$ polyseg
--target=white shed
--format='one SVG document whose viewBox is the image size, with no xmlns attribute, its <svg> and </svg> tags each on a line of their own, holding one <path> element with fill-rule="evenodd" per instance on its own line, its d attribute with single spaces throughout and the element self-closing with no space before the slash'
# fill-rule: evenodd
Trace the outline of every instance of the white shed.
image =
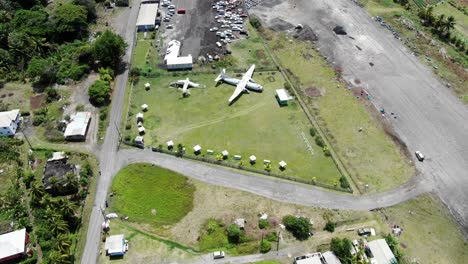
<svg viewBox="0 0 468 264">
<path fill-rule="evenodd" d="M 145 85 L 145 89 L 148 89 L 146 90 L 150 89 L 150 83 L 146 83 Z"/>
<path fill-rule="evenodd" d="M 144 134 L 145 133 L 145 129 L 142 125 L 142 127 L 139 127 L 138 130 L 140 134 Z"/>
<path fill-rule="evenodd" d="M 197 145 L 193 147 L 193 150 L 196 152 L 202 151 L 200 150 L 202 149 L 200 145 Z"/>
<path fill-rule="evenodd" d="M 144 144 L 144 138 L 142 136 L 138 136 L 134 138 L 136 139 L 134 140 L 136 144 Z"/>
<path fill-rule="evenodd" d="M 137 121 L 143 121 L 143 117 L 144 117 L 143 113 L 139 113 L 136 115 Z"/>
<path fill-rule="evenodd" d="M 148 105 L 146 104 L 144 104 L 141 106 L 142 110 L 143 111 L 147 111 L 148 109 Z"/>
<path fill-rule="evenodd" d="M 256 156 L 252 155 L 249 157 L 249 159 L 251 162 L 255 162 L 256 160 Z"/>
<path fill-rule="evenodd" d="M 281 168 L 285 168 L 287 164 L 285 161 L 280 161 L 279 164 Z"/>
<path fill-rule="evenodd" d="M 174 146 L 174 142 L 171 140 L 167 142 L 167 146 L 168 148 L 172 148 Z"/>
<path fill-rule="evenodd" d="M 226 150 L 223 150 L 221 154 L 222 154 L 223 157 L 227 157 L 229 154 L 230 153 Z"/>
</svg>

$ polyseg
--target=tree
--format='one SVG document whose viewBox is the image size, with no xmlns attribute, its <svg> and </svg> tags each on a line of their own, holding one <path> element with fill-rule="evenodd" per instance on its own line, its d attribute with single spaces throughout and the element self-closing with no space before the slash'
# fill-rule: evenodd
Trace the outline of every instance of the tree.
<svg viewBox="0 0 468 264">
<path fill-rule="evenodd" d="M 69 227 L 66 221 L 64 221 L 62 217 L 57 215 L 48 219 L 50 230 L 54 235 L 57 235 L 61 233 L 65 233 L 68 232 L 69 228 Z"/>
<path fill-rule="evenodd" d="M 88 25 L 87 22 L 87 11 L 85 7 L 80 5 L 68 4 L 64 4 L 59 6 L 53 11 L 52 18 L 56 29 L 60 36 L 59 41 L 65 41 L 73 39 L 77 36 L 82 37 L 86 34 Z"/>
<path fill-rule="evenodd" d="M 262 26 L 260 20 L 256 18 L 250 18 L 250 20 L 249 20 L 251 25 L 255 28 L 257 29 L 261 27 Z"/>
<path fill-rule="evenodd" d="M 449 32 L 453 29 L 454 29 L 454 28 L 456 24 L 455 18 L 453 16 L 449 16 L 446 21 L 444 25 L 444 31 L 448 33 Z"/>
<path fill-rule="evenodd" d="M 90 22 L 95 21 L 97 17 L 96 6 L 95 1 L 91 0 L 73 0 L 72 4 L 81 6 L 85 7 L 85 8 L 87 12 L 87 18 L 88 22 Z"/>
<path fill-rule="evenodd" d="M 338 238 L 332 238 L 330 246 L 330 250 L 333 251 L 342 263 L 351 264 L 351 260 L 352 256 L 351 251 L 352 245 L 351 241 L 347 238 L 342 239 Z"/>
<path fill-rule="evenodd" d="M 89 87 L 88 92 L 89 97 L 90 95 L 90 100 L 93 104 L 98 105 L 103 105 L 109 102 L 110 96 L 110 87 L 108 82 L 101 80 L 97 80 L 94 84 Z"/>
<path fill-rule="evenodd" d="M 311 225 L 308 218 L 302 217 L 298 217 L 291 215 L 286 215 L 283 219 L 283 223 L 286 227 L 286 229 L 292 233 L 294 237 L 295 237 L 300 240 L 304 240 L 308 239 Z"/>
<path fill-rule="evenodd" d="M 403 258 L 403 254 L 400 249 L 398 239 L 397 241 L 396 237 L 391 234 L 389 234 L 385 236 L 384 237 L 389 247 L 392 251 L 395 256 L 395 257 L 400 263 Z"/>
<path fill-rule="evenodd" d="M 70 263 L 70 258 L 68 254 L 64 254 L 58 251 L 51 251 L 48 257 L 50 262 L 50 263 L 59 264 L 66 264 Z"/>
<path fill-rule="evenodd" d="M 127 45 L 122 38 L 118 35 L 107 29 L 101 36 L 97 38 L 93 45 L 93 51 L 95 59 L 98 60 L 100 65 L 104 67 L 115 68 L 119 65 L 121 59 L 125 52 Z"/>
<path fill-rule="evenodd" d="M 55 249 L 61 253 L 66 254 L 70 253 L 69 252 L 69 250 L 72 244 L 72 242 L 70 238 L 67 234 L 61 234 L 57 236 L 55 240 Z"/>
<path fill-rule="evenodd" d="M 424 21 L 424 24 L 427 25 L 433 25 L 434 20 L 434 16 L 433 11 L 434 7 L 432 6 L 428 6 L 430 7 L 426 7 L 423 11 L 422 9 L 418 14 L 420 18 L 421 17 Z"/>
<path fill-rule="evenodd" d="M 260 244 L 260 252 L 262 253 L 266 253 L 270 251 L 272 246 L 270 241 L 266 240 L 262 240 Z"/>
<path fill-rule="evenodd" d="M 341 176 L 339 180 L 340 181 L 340 185 L 341 187 L 346 189 L 351 187 L 350 186 L 350 185 L 346 177 L 345 176 Z"/>
<path fill-rule="evenodd" d="M 45 194 L 45 190 L 43 185 L 37 182 L 33 182 L 31 185 L 30 196 L 31 194 L 31 204 L 34 205 L 38 205 Z"/>
<path fill-rule="evenodd" d="M 336 223 L 331 221 L 327 221 L 326 226 L 325 224 L 324 230 L 331 232 L 334 232 L 336 227 Z"/>
<path fill-rule="evenodd" d="M 270 226 L 268 225 L 270 225 L 268 220 L 266 219 L 259 219 L 258 224 L 258 225 L 260 229 L 264 229 L 268 227 Z"/>
<path fill-rule="evenodd" d="M 57 66 L 53 60 L 54 59 L 48 58 L 42 58 L 34 57 L 30 62 L 27 69 L 26 74 L 29 77 L 34 78 L 38 78 L 38 82 L 46 84 L 49 84 L 55 81 L 55 77 L 57 70 Z"/>
<path fill-rule="evenodd" d="M 228 226 L 227 231 L 227 236 L 230 243 L 234 243 L 235 244 L 239 243 L 241 234 L 241 231 L 239 227 L 235 224 L 232 224 Z"/>
</svg>

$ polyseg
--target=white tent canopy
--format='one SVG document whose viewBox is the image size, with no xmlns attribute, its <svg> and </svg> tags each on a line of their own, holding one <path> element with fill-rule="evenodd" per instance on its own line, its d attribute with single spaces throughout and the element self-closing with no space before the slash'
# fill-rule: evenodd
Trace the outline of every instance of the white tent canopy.
<svg viewBox="0 0 468 264">
<path fill-rule="evenodd" d="M 174 146 L 174 142 L 171 140 L 167 142 L 167 146 L 169 147 L 173 147 Z"/>
<path fill-rule="evenodd" d="M 145 132 L 145 128 L 143 127 L 139 127 L 138 130 L 140 133 Z"/>
<path fill-rule="evenodd" d="M 136 116 L 137 119 L 143 119 L 144 116 L 143 113 L 138 113 Z"/>
<path fill-rule="evenodd" d="M 145 86 L 145 88 L 150 88 L 150 84 L 148 83 L 146 83 Z"/>
<path fill-rule="evenodd" d="M 143 111 L 146 111 L 148 109 L 148 105 L 147 104 L 143 104 L 141 107 Z"/>
<path fill-rule="evenodd" d="M 251 162 L 255 162 L 256 160 L 256 156 L 252 155 L 249 157 L 249 158 Z"/>
<path fill-rule="evenodd" d="M 197 145 L 193 147 L 193 149 L 196 153 L 197 152 L 201 150 L 201 146 L 199 145 Z"/>
<path fill-rule="evenodd" d="M 279 162 L 280 167 L 284 168 L 285 166 L 286 168 L 287 163 L 284 161 L 280 161 L 282 162 Z"/>
<path fill-rule="evenodd" d="M 223 150 L 221 154 L 225 157 L 229 155 L 229 152 L 227 150 Z"/>
</svg>

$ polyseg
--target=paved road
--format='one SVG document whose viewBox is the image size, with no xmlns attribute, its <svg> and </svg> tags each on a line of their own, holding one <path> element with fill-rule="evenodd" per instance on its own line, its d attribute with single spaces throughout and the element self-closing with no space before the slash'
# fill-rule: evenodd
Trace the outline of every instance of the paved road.
<svg viewBox="0 0 468 264">
<path fill-rule="evenodd" d="M 271 25 L 274 18 L 280 18 L 294 25 L 300 23 L 310 26 L 318 37 L 317 45 L 331 63 L 342 68 L 344 78 L 352 83 L 359 78 L 362 87 L 366 87 L 372 96 L 372 101 L 377 109 L 383 107 L 388 112 L 396 112 L 397 119 L 386 117 L 399 137 L 407 146 L 411 153 L 419 149 L 428 157 L 423 163 L 417 162 L 416 167 L 424 178 L 431 181 L 435 191 L 468 234 L 468 160 L 468 110 L 449 89 L 442 85 L 430 68 L 425 65 L 397 40 L 393 38 L 390 32 L 372 19 L 365 9 L 359 7 L 350 0 L 314 0 L 313 4 L 308 0 L 285 1 L 279 0 L 265 0 L 262 4 L 250 11 Z M 349 35 L 339 37 L 331 30 L 338 25 L 343 26 Z"/>
<path fill-rule="evenodd" d="M 100 207 L 104 207 L 106 197 L 112 178 L 116 159 L 117 149 L 119 138 L 116 128 L 116 124 L 120 124 L 122 116 L 126 87 L 128 79 L 128 68 L 124 72 L 116 77 L 116 84 L 113 96 L 109 125 L 107 129 L 105 138 L 98 156 L 101 174 L 99 178 L 97 188 L 94 204 L 89 222 L 86 244 L 82 257 L 81 263 L 86 264 L 95 264 L 98 256 L 101 230 L 101 226 L 103 219 Z M 127 51 L 122 61 L 129 63 L 132 52 L 136 21 L 138 12 L 139 0 L 134 0 L 133 3 L 134 8 L 128 9 L 119 17 L 124 18 L 117 22 L 117 31 L 125 40 L 128 45 Z"/>
</svg>

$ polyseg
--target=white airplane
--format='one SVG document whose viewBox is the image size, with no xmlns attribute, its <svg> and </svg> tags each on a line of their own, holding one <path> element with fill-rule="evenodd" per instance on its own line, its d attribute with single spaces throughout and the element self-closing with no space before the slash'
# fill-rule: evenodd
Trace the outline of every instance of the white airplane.
<svg viewBox="0 0 468 264">
<path fill-rule="evenodd" d="M 189 88 L 202 88 L 202 86 L 200 84 L 192 82 L 190 82 L 189 78 L 184 79 L 186 80 L 179 80 L 175 82 L 171 83 L 171 86 L 181 87 L 183 97 L 184 96 L 190 95 Z"/>
<path fill-rule="evenodd" d="M 215 80 L 215 82 L 222 81 L 231 85 L 237 86 L 232 95 L 228 100 L 228 104 L 232 104 L 234 100 L 238 97 L 244 92 L 249 92 L 249 90 L 259 92 L 263 92 L 263 87 L 257 83 L 251 78 L 255 69 L 255 65 L 253 64 L 243 76 L 241 80 L 233 78 L 227 76 L 224 68 Z"/>
</svg>

